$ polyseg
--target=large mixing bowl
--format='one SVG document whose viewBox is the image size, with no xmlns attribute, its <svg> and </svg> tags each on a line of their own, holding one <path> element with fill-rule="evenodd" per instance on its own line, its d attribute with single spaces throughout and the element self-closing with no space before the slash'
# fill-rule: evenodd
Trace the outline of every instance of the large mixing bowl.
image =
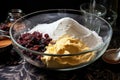
<svg viewBox="0 0 120 80">
<path fill-rule="evenodd" d="M 99 17 L 88 13 L 84 13 L 77 10 L 67 9 L 50 9 L 52 10 L 47 10 L 37 11 L 26 15 L 19 19 L 14 23 L 13 24 L 10 29 L 10 36 L 13 43 L 13 45 L 21 57 L 31 64 L 40 68 L 50 69 L 57 70 L 72 70 L 76 69 L 81 68 L 88 65 L 92 63 L 98 59 L 103 55 L 107 48 L 111 39 L 112 33 L 112 29 L 109 23 L 108 23 L 103 19 Z M 102 44 L 98 45 L 95 47 L 88 50 L 83 51 L 78 53 L 70 54 L 59 54 L 45 53 L 41 51 L 36 51 L 30 48 L 28 48 L 22 45 L 18 42 L 18 38 L 23 34 L 29 31 L 37 25 L 40 24 L 47 23 L 51 23 L 60 19 L 64 17 L 68 17 L 72 18 L 84 26 L 91 30 L 97 31 L 95 32 L 102 38 L 103 42 Z M 49 56 L 53 58 L 56 57 L 58 58 L 56 60 L 63 57 L 64 58 L 68 57 L 69 61 L 71 60 L 71 63 L 73 59 L 70 58 L 74 57 L 88 54 L 90 53 L 94 53 L 94 57 L 93 57 L 89 60 L 88 61 L 84 61 L 84 58 L 82 58 L 80 59 L 84 62 L 80 62 L 79 64 L 73 65 L 67 65 L 67 64 L 62 66 L 59 64 L 60 65 L 55 64 L 55 61 L 51 61 L 50 65 L 52 65 L 52 67 L 48 67 L 41 59 L 41 57 Z M 94 41 L 89 41 L 89 43 L 92 42 Z M 89 54 L 88 57 L 90 56 Z M 74 62 L 76 63 L 75 60 Z M 92 40 L 94 40 L 93 38 Z M 94 44 L 93 45 L 94 47 Z"/>
</svg>

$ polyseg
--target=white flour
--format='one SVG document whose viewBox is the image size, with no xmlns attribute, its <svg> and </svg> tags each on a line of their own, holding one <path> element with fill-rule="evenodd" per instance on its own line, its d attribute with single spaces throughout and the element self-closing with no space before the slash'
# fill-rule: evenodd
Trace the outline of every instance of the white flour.
<svg viewBox="0 0 120 80">
<path fill-rule="evenodd" d="M 80 24 L 78 22 L 71 18 L 67 17 L 60 19 L 52 23 L 46 24 L 39 24 L 29 31 L 31 33 L 35 32 L 33 31 L 38 31 L 44 33 L 42 34 L 46 33 L 49 34 L 50 37 L 54 40 L 59 39 L 57 38 L 64 34 L 67 34 L 72 36 L 76 38 L 78 38 L 85 42 L 90 48 L 93 48 L 102 43 L 103 43 L 102 38 L 94 31 L 92 31 Z"/>
</svg>

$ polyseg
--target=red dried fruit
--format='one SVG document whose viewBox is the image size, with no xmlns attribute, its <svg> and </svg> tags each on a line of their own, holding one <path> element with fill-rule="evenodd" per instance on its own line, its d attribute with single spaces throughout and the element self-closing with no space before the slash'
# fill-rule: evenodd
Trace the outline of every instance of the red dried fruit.
<svg viewBox="0 0 120 80">
<path fill-rule="evenodd" d="M 44 36 L 46 39 L 50 37 L 49 36 L 48 34 L 44 34 Z"/>
<path fill-rule="evenodd" d="M 44 34 L 44 35 L 41 33 L 36 31 L 32 33 L 25 33 L 20 35 L 22 36 L 19 36 L 19 38 L 17 40 L 18 43 L 25 47 L 35 51 L 43 52 L 47 49 L 45 47 L 49 44 L 52 39 L 50 38 L 48 34 Z M 24 54 L 28 56 L 32 58 L 30 59 L 38 59 L 42 55 L 36 55 L 26 51 L 23 51 L 23 55 Z"/>
</svg>

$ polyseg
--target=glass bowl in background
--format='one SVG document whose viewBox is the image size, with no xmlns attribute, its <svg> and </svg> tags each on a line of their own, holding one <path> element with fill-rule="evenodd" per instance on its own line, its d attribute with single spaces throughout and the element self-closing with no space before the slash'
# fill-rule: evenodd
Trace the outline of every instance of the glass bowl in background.
<svg viewBox="0 0 120 80">
<path fill-rule="evenodd" d="M 106 15 L 107 11 L 105 7 L 103 5 L 99 4 L 94 4 L 94 7 L 92 4 L 88 3 L 84 3 L 80 5 L 80 9 L 81 11 L 91 13 L 96 15 L 100 17 L 104 17 Z"/>
<path fill-rule="evenodd" d="M 72 70 L 76 69 L 81 68 L 90 64 L 98 59 L 103 55 L 107 48 L 111 39 L 112 33 L 112 29 L 109 23 L 108 23 L 103 19 L 95 15 L 90 14 L 88 13 L 84 13 L 77 10 L 69 9 L 49 9 L 51 10 L 47 10 L 37 11 L 26 15 L 21 18 L 20 18 L 14 23 L 13 24 L 11 28 L 10 26 L 10 36 L 13 43 L 13 45 L 15 49 L 23 59 L 29 63 L 40 68 L 50 69 L 57 70 L 65 71 L 66 70 Z M 99 45 L 96 47 L 89 50 L 86 50 L 82 52 L 73 54 L 53 54 L 41 52 L 35 51 L 30 49 L 23 46 L 17 42 L 19 36 L 24 33 L 29 31 L 37 25 L 39 24 L 50 23 L 51 23 L 65 17 L 69 17 L 74 19 L 78 22 L 84 26 L 89 28 L 89 29 L 97 31 L 96 30 L 99 25 L 99 32 L 97 32 L 100 37 L 101 35 L 102 41 L 103 39 L 103 44 Z M 58 66 L 50 67 L 52 68 L 45 66 L 47 65 L 42 62 L 44 61 L 41 61 L 39 56 L 43 56 L 60 57 L 69 57 L 78 56 L 86 54 L 90 53 L 88 52 L 94 52 L 95 54 L 95 56 L 90 60 L 86 62 L 81 63 L 73 66 L 61 66 L 63 67 Z M 85 24 L 87 24 L 87 23 L 91 24 L 90 26 Z M 96 28 L 96 29 L 93 28 L 97 27 Z M 91 18 L 92 15 L 92 20 Z M 16 27 L 17 25 L 17 29 Z M 90 22 L 92 23 L 89 23 Z"/>
</svg>

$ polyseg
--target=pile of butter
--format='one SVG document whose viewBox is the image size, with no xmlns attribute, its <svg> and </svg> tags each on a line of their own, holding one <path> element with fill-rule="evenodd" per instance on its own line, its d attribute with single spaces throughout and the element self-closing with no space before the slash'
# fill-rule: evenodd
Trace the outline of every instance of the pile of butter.
<svg viewBox="0 0 120 80">
<path fill-rule="evenodd" d="M 103 43 L 103 41 L 101 37 L 94 31 L 89 30 L 89 29 L 84 26 L 80 24 L 72 18 L 68 17 L 64 17 L 52 23 L 46 24 L 48 23 L 43 24 L 39 24 L 37 25 L 32 29 L 28 32 L 33 33 L 35 31 L 42 32 L 43 34 L 47 33 L 52 38 L 55 43 L 56 44 L 49 44 L 46 48 L 46 49 L 45 53 L 52 54 L 74 54 L 79 53 L 83 51 L 88 50 L 92 48 L 94 48 L 99 45 Z M 41 57 L 41 59 L 45 65 L 49 68 L 62 68 L 74 66 L 78 65 L 82 63 L 85 63 L 89 61 L 94 58 L 95 54 L 95 52 L 90 52 L 86 54 L 77 55 L 73 56 L 45 56 Z"/>
</svg>

